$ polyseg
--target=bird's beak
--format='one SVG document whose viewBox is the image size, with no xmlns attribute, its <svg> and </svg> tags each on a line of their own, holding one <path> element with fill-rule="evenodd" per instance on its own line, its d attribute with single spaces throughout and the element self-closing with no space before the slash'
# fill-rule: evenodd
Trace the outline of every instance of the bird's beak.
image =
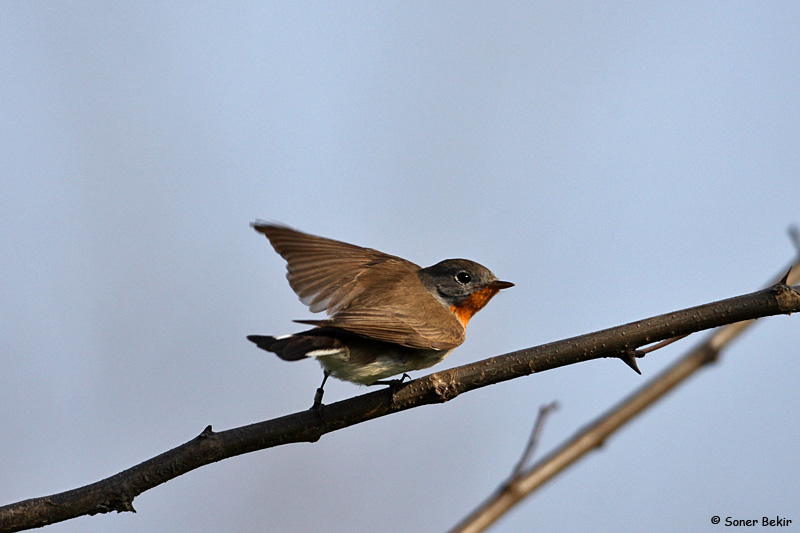
<svg viewBox="0 0 800 533">
<path fill-rule="evenodd" d="M 495 290 L 500 290 L 512 287 L 514 286 L 514 283 L 509 282 L 505 281 L 496 280 L 492 282 L 487 286 Z"/>
</svg>

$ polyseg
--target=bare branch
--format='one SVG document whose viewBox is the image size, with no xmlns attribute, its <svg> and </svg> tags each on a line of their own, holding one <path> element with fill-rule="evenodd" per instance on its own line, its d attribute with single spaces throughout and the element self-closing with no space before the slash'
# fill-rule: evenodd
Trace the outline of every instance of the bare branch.
<svg viewBox="0 0 800 533">
<path fill-rule="evenodd" d="M 450 533 L 475 533 L 483 531 L 530 494 L 590 451 L 603 445 L 608 437 L 702 367 L 717 360 L 722 349 L 755 322 L 755 318 L 726 325 L 715 332 L 704 342 L 590 423 L 526 471 L 522 472 L 506 486 L 496 491 L 457 525 Z M 800 283 L 800 257 L 778 283 Z M 648 351 L 662 347 L 685 336 L 681 335 L 666 340 L 646 350 Z"/>
<path fill-rule="evenodd" d="M 49 496 L 30 499 L 0 507 L 0 531 L 15 531 L 38 527 L 84 515 L 111 512 L 134 511 L 132 501 L 141 493 L 199 467 L 234 456 L 288 443 L 317 441 L 324 434 L 392 413 L 428 404 L 446 402 L 465 392 L 515 378 L 579 362 L 605 357 L 620 357 L 641 346 L 669 338 L 745 320 L 800 311 L 800 293 L 797 288 L 779 284 L 764 290 L 651 318 L 605 330 L 510 353 L 463 366 L 434 373 L 410 382 L 394 390 L 390 388 L 324 406 L 317 410 L 300 412 L 275 419 L 216 433 L 209 426 L 195 439 L 111 477 L 80 488 Z"/>
</svg>

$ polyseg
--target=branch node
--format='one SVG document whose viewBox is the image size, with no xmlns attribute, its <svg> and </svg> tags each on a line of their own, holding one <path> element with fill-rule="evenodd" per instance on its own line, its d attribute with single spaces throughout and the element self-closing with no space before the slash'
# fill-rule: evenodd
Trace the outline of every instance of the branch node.
<svg viewBox="0 0 800 533">
<path fill-rule="evenodd" d="M 112 498 L 101 503 L 98 503 L 95 509 L 88 512 L 89 515 L 101 514 L 109 513 L 115 510 L 117 513 L 128 512 L 136 513 L 136 511 L 132 504 L 133 498 L 123 493 L 117 493 L 112 496 Z"/>
<path fill-rule="evenodd" d="M 720 358 L 720 349 L 710 344 L 706 344 L 701 348 L 702 352 L 701 357 L 701 366 L 705 365 L 709 365 L 718 362 Z"/>
<path fill-rule="evenodd" d="M 207 438 L 213 435 L 214 435 L 214 433 L 211 425 L 209 425 L 198 435 L 197 439 L 202 439 Z"/>
<path fill-rule="evenodd" d="M 132 500 L 125 498 L 120 504 L 119 508 L 117 510 L 118 514 L 120 512 L 130 512 L 135 513 L 137 512 L 133 506 L 132 504 Z"/>
<path fill-rule="evenodd" d="M 439 372 L 431 376 L 431 383 L 433 386 L 433 392 L 440 402 L 443 403 L 453 399 L 459 395 L 459 391 L 456 385 L 455 375 L 451 369 L 446 371 Z"/>
</svg>

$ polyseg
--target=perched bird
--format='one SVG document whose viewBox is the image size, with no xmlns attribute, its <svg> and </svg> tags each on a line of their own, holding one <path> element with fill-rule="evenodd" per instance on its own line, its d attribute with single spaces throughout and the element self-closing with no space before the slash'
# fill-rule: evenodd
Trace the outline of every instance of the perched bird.
<svg viewBox="0 0 800 533">
<path fill-rule="evenodd" d="M 275 251 L 287 261 L 287 278 L 293 290 L 312 312 L 326 311 L 329 318 L 321 320 L 295 320 L 300 323 L 314 325 L 312 329 L 290 335 L 276 336 L 249 335 L 247 339 L 287 361 L 316 358 L 323 368 L 324 377 L 313 406 L 320 407 L 324 385 L 329 375 L 348 381 L 369 385 L 388 377 L 430 367 L 442 361 L 450 352 L 464 342 L 467 323 L 499 290 L 514 286 L 511 282 L 499 281 L 487 267 L 466 259 L 447 259 L 424 269 L 411 262 L 376 250 L 308 234 L 281 225 L 257 221 L 251 225 L 268 238 Z"/>
</svg>

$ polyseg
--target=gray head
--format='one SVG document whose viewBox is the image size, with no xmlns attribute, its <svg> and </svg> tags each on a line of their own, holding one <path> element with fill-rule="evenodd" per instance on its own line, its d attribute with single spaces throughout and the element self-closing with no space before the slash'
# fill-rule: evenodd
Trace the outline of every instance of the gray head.
<svg viewBox="0 0 800 533">
<path fill-rule="evenodd" d="M 419 277 L 426 289 L 445 305 L 459 307 L 465 304 L 471 297 L 480 293 L 484 295 L 480 300 L 485 300 L 478 305 L 474 312 L 480 309 L 499 290 L 513 286 L 513 283 L 498 280 L 490 270 L 476 262 L 464 259 L 447 259 L 419 271 Z M 478 303 L 474 301 L 473 306 Z"/>
</svg>

